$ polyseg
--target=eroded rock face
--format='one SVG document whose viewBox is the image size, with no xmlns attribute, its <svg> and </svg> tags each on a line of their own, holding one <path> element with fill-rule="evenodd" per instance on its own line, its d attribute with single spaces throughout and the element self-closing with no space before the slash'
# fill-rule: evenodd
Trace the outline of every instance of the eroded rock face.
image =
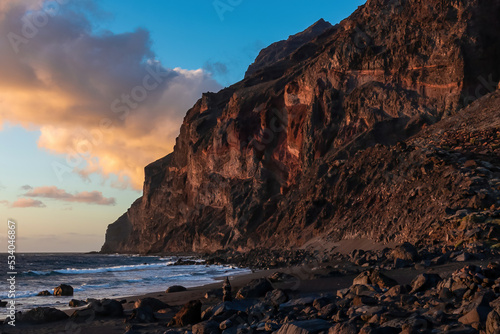
<svg viewBox="0 0 500 334">
<path fill-rule="evenodd" d="M 229 247 L 245 250 L 257 247 L 280 248 L 301 246 L 314 237 L 333 240 L 362 237 L 384 241 L 411 241 L 441 239 L 450 241 L 463 237 L 453 232 L 449 218 L 461 210 L 483 212 L 496 204 L 495 186 L 487 182 L 497 174 L 498 148 L 481 146 L 471 139 L 491 141 L 497 133 L 492 117 L 498 117 L 498 104 L 484 99 L 466 112 L 461 111 L 462 106 L 483 94 L 496 89 L 500 73 L 499 20 L 500 0 L 464 1 L 370 0 L 342 23 L 313 39 L 293 53 L 238 83 L 217 93 L 206 93 L 186 115 L 173 153 L 147 166 L 143 194 L 122 217 L 108 227 L 103 252 L 213 251 Z M 489 109 L 489 121 L 474 118 L 465 125 L 463 120 L 467 113 L 483 113 Z M 463 158 L 487 163 L 495 168 L 464 166 Z M 440 123 L 419 132 L 424 125 L 435 123 L 444 118 Z"/>
</svg>

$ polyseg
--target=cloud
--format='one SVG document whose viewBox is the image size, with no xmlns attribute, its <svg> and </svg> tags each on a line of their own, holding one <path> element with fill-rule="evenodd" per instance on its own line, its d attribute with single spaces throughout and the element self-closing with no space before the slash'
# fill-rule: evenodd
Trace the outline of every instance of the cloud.
<svg viewBox="0 0 500 334">
<path fill-rule="evenodd" d="M 70 173 L 74 172 L 84 177 L 97 173 L 105 177 L 117 174 L 117 183 L 138 189 L 142 187 L 144 166 L 172 151 L 184 114 L 204 92 L 220 90 L 220 86 L 204 69 L 192 70 L 165 67 L 157 58 L 151 48 L 152 42 L 148 30 L 138 29 L 132 32 L 117 34 L 107 31 L 96 32 L 88 16 L 96 12 L 91 1 L 73 2 L 55 9 L 48 7 L 51 2 L 27 1 L 12 2 L 0 8 L 0 46 L 0 124 L 5 121 L 29 128 L 39 128 L 41 133 L 38 143 L 39 147 L 55 154 L 62 154 L 66 159 L 63 165 L 52 165 L 55 174 L 62 180 Z"/>
<path fill-rule="evenodd" d="M 47 186 L 43 187 L 38 187 L 31 190 L 23 196 L 30 197 L 37 197 L 46 198 L 69 202 L 73 202 L 90 204 L 101 205 L 115 205 L 116 203 L 115 198 L 107 198 L 103 197 L 102 193 L 98 191 L 84 192 L 73 194 L 68 193 L 64 190 L 58 188 L 54 186 Z"/>
<path fill-rule="evenodd" d="M 38 200 L 22 198 L 20 198 L 11 204 L 12 209 L 13 208 L 42 208 L 47 206 L 42 202 Z"/>
<path fill-rule="evenodd" d="M 32 189 L 34 188 L 29 185 L 24 185 L 20 187 L 21 189 L 27 191 Z"/>
<path fill-rule="evenodd" d="M 218 75 L 223 75 L 223 76 L 228 74 L 228 67 L 225 63 L 219 62 L 206 61 L 203 68 L 210 73 Z"/>
</svg>

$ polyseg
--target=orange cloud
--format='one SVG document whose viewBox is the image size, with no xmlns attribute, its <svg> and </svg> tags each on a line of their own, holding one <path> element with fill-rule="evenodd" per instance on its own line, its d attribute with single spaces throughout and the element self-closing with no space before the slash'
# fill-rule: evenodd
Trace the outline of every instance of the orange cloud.
<svg viewBox="0 0 500 334">
<path fill-rule="evenodd" d="M 42 202 L 38 200 L 22 198 L 20 198 L 11 204 L 12 209 L 13 208 L 42 208 L 47 206 Z"/>
<path fill-rule="evenodd" d="M 27 192 L 24 196 L 29 197 L 39 197 L 52 199 L 64 201 L 69 202 L 74 202 L 91 204 L 102 205 L 115 205 L 116 203 L 115 198 L 105 198 L 100 191 L 85 192 L 87 191 L 74 194 L 75 195 L 68 193 L 64 190 L 58 188 L 54 186 L 47 186 L 43 187 L 38 187 L 31 190 Z"/>
<path fill-rule="evenodd" d="M 35 28 L 29 36 L 24 35 L 26 22 L 37 23 L 35 15 L 44 16 L 38 1 L 27 1 L 0 7 L 0 33 L 0 124 L 5 121 L 28 128 L 39 128 L 41 132 L 38 146 L 52 153 L 65 155 L 65 164 L 54 163 L 52 167 L 57 177 L 63 180 L 68 173 L 77 173 L 83 177 L 96 173 L 104 177 L 118 175 L 118 186 L 141 189 L 143 180 L 143 168 L 149 163 L 171 152 L 183 118 L 186 112 L 205 91 L 218 91 L 221 87 L 203 70 L 168 69 L 155 59 L 148 30 L 139 29 L 131 33 L 113 34 L 109 32 L 94 34 L 85 13 L 77 7 L 78 2 L 61 5 L 57 13 L 46 14 L 46 23 Z M 37 3 L 38 10 L 27 11 L 27 2 L 32 10 Z M 21 39 L 7 38 L 15 35 Z"/>
</svg>

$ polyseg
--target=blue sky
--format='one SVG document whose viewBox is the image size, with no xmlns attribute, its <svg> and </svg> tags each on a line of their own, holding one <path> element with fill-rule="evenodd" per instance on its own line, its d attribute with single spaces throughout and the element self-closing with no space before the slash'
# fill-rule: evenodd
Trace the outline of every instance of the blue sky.
<svg viewBox="0 0 500 334">
<path fill-rule="evenodd" d="M 140 194 L 142 167 L 170 152 L 185 112 L 207 90 L 215 91 L 242 79 L 247 68 L 263 47 L 303 30 L 321 18 L 335 24 L 349 15 L 365 1 L 297 1 L 275 2 L 257 0 L 183 1 L 140 1 L 84 0 L 62 5 L 35 34 L 15 47 L 4 37 L 13 32 L 21 35 L 22 20 L 40 11 L 39 0 L 7 0 L 0 7 L 0 65 L 0 125 L 0 215 L 5 222 L 10 217 L 18 222 L 18 246 L 21 251 L 41 252 L 98 250 L 103 243 L 106 226 L 120 216 Z M 146 59 L 154 59 L 174 78 L 156 90 L 124 119 L 117 118 L 109 108 L 113 100 L 132 91 L 147 73 Z M 90 148 L 81 156 L 85 159 L 75 167 L 68 162 L 81 143 Z M 109 131 L 98 126 L 104 119 L 111 119 L 113 126 Z M 53 166 L 65 166 L 63 175 L 58 176 Z M 6 223 L 0 237 L 6 241 Z"/>
</svg>

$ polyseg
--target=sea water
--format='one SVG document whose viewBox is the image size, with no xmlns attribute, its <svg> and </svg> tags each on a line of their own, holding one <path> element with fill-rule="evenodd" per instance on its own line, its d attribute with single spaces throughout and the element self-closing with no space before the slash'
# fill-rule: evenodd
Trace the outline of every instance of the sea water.
<svg viewBox="0 0 500 334">
<path fill-rule="evenodd" d="M 173 265 L 180 257 L 85 254 L 73 254 L 16 254 L 16 309 L 21 311 L 40 306 L 48 306 L 63 309 L 68 308 L 68 304 L 71 299 L 104 298 L 114 298 L 137 295 L 153 292 L 163 291 L 173 285 L 181 285 L 187 288 L 213 283 L 224 276 L 234 276 L 251 272 L 250 270 L 228 266 L 216 265 L 204 265 L 201 260 L 192 265 Z M 74 288 L 74 295 L 70 297 L 36 296 L 40 291 L 47 290 L 52 293 L 54 288 L 61 284 L 68 284 Z M 0 291 L 0 298 L 3 302 L 8 300 L 8 285 L 5 280 Z M 0 261 L 0 271 L 7 274 L 7 254 L 0 254 L 6 261 Z"/>
</svg>

